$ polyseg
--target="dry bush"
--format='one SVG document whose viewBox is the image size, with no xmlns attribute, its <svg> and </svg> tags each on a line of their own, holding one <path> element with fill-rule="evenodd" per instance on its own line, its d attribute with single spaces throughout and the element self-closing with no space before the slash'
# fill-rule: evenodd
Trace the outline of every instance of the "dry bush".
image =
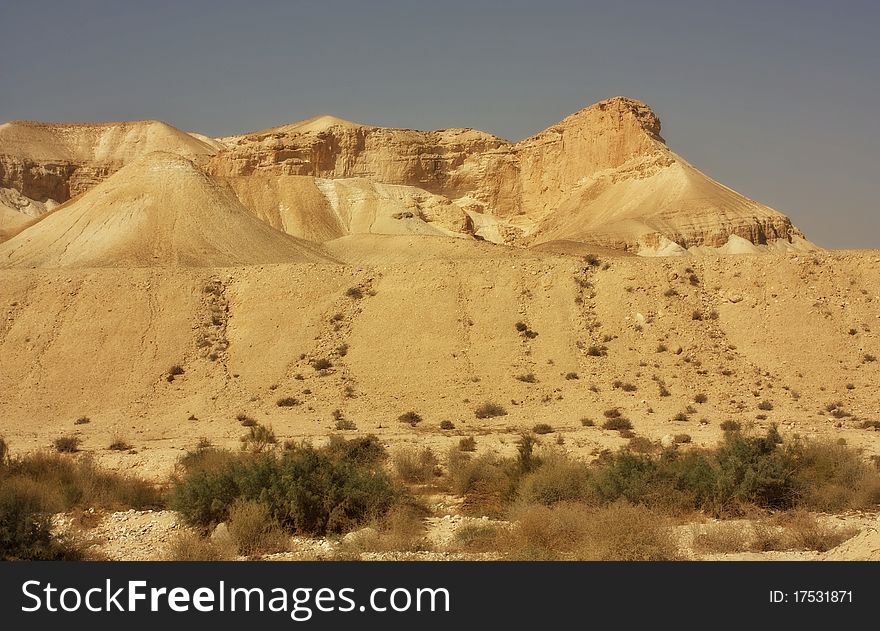
<svg viewBox="0 0 880 631">
<path fill-rule="evenodd" d="M 334 427 L 338 431 L 352 431 L 357 429 L 356 423 L 349 419 L 342 418 L 337 420 Z"/>
<path fill-rule="evenodd" d="M 267 505 L 261 501 L 238 499 L 232 505 L 229 510 L 228 526 L 229 534 L 237 547 L 240 554 L 247 556 L 266 554 L 283 551 L 287 548 L 288 538 L 272 515 Z"/>
<path fill-rule="evenodd" d="M 234 551 L 230 547 L 219 544 L 202 537 L 191 531 L 182 531 L 169 543 L 165 556 L 165 560 L 176 561 L 218 561 L 231 559 L 234 555 Z"/>
<path fill-rule="evenodd" d="M 541 435 L 548 434 L 553 432 L 553 427 L 546 423 L 539 423 L 534 426 L 533 431 L 536 434 Z"/>
<path fill-rule="evenodd" d="M 463 510 L 466 514 L 496 516 L 503 516 L 506 512 L 506 505 L 512 493 L 512 486 L 505 461 L 491 454 L 484 454 L 473 456 L 454 448 L 449 451 L 447 462 L 448 479 L 452 492 L 464 497 Z"/>
<path fill-rule="evenodd" d="M 795 477 L 799 495 L 798 504 L 802 507 L 813 510 L 827 512 L 836 512 L 849 509 L 870 509 L 880 503 L 880 475 L 865 462 L 859 452 L 847 446 L 828 441 L 806 441 L 795 445 L 798 469 Z"/>
<path fill-rule="evenodd" d="M 627 446 L 629 450 L 638 453 L 653 453 L 659 450 L 659 445 L 653 441 L 646 437 L 640 436 L 635 436 L 629 440 L 629 442 Z"/>
<path fill-rule="evenodd" d="M 516 376 L 515 378 L 520 381 L 526 383 L 530 383 L 532 384 L 538 381 L 536 376 L 532 373 L 527 373 L 525 374 L 521 374 Z"/>
<path fill-rule="evenodd" d="M 475 413 L 476 418 L 483 419 L 507 415 L 506 409 L 502 406 L 498 404 L 490 402 L 486 402 L 476 408 Z"/>
<path fill-rule="evenodd" d="M 749 542 L 741 523 L 727 523 L 723 522 L 710 525 L 707 529 L 695 532 L 693 542 L 694 550 L 703 553 L 713 554 L 720 553 L 734 553 L 749 550 Z"/>
<path fill-rule="evenodd" d="M 423 420 L 419 414 L 414 411 L 409 411 L 399 416 L 398 420 L 402 422 L 407 423 L 412 426 L 414 426 L 419 423 Z"/>
<path fill-rule="evenodd" d="M 132 449 L 132 445 L 125 440 L 122 436 L 117 435 L 112 439 L 111 443 L 108 447 L 109 450 L 118 451 L 128 451 Z"/>
<path fill-rule="evenodd" d="M 476 442 L 473 436 L 461 438 L 458 445 L 458 449 L 463 452 L 472 452 L 476 451 Z"/>
<path fill-rule="evenodd" d="M 814 550 L 820 552 L 826 552 L 854 536 L 859 531 L 851 528 L 839 529 L 828 526 L 822 523 L 813 515 L 804 511 L 798 510 L 788 515 L 785 521 L 786 538 L 792 548 L 800 550 Z"/>
<path fill-rule="evenodd" d="M 278 443 L 277 438 L 272 428 L 258 423 L 249 427 L 248 433 L 241 437 L 242 449 L 254 453 L 261 453 L 274 447 Z"/>
<path fill-rule="evenodd" d="M 741 425 L 737 421 L 731 420 L 726 420 L 721 423 L 720 426 L 721 429 L 726 432 L 732 432 L 741 430 Z"/>
<path fill-rule="evenodd" d="M 276 402 L 277 407 L 291 407 L 296 406 L 300 404 L 299 400 L 293 397 L 281 397 Z"/>
<path fill-rule="evenodd" d="M 439 426 L 441 430 L 451 430 L 455 429 L 455 426 L 453 422 L 449 420 L 442 420 Z"/>
<path fill-rule="evenodd" d="M 633 426 L 629 420 L 623 417 L 617 416 L 619 417 L 609 418 L 603 423 L 602 428 L 608 430 L 631 430 Z"/>
<path fill-rule="evenodd" d="M 455 532 L 452 540 L 447 547 L 448 551 L 471 553 L 497 552 L 502 545 L 501 541 L 508 530 L 497 525 L 491 524 L 468 523 L 459 527 Z"/>
<path fill-rule="evenodd" d="M 396 472 L 400 479 L 408 483 L 418 483 L 423 484 L 429 482 L 434 476 L 434 472 L 439 463 L 438 458 L 428 446 L 422 449 L 407 447 L 396 452 L 392 460 Z"/>
<path fill-rule="evenodd" d="M 761 521 L 753 524 L 753 529 L 754 535 L 749 547 L 750 550 L 756 552 L 781 551 L 787 549 L 786 534 L 784 529 L 774 524 Z"/>
<path fill-rule="evenodd" d="M 75 453 L 79 451 L 79 447 L 81 440 L 75 436 L 64 436 L 56 439 L 53 443 L 55 450 L 59 453 Z"/>
<path fill-rule="evenodd" d="M 584 463 L 573 460 L 561 453 L 549 452 L 542 457 L 540 465 L 522 478 L 518 488 L 517 499 L 522 504 L 539 504 L 548 506 L 561 502 L 596 502 L 598 498 L 592 485 L 589 466 Z"/>
<path fill-rule="evenodd" d="M 509 537 L 505 538 L 506 545 L 504 551 L 509 558 L 528 560 L 671 560 L 679 558 L 679 553 L 672 537 L 659 515 L 645 508 L 620 502 L 605 507 L 593 508 L 574 503 L 561 503 L 552 507 L 531 506 L 520 511 Z"/>
<path fill-rule="evenodd" d="M 373 526 L 356 532 L 355 536 L 346 538 L 342 545 L 343 554 L 347 553 L 354 554 L 362 552 L 413 552 L 431 550 L 432 546 L 426 538 L 427 529 L 424 521 L 429 511 L 423 505 L 410 501 L 394 507 L 381 519 L 375 522 Z"/>
</svg>

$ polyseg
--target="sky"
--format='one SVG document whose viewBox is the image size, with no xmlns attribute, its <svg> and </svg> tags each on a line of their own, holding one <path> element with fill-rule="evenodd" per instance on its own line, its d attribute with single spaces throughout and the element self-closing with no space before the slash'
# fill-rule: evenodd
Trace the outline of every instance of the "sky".
<svg viewBox="0 0 880 631">
<path fill-rule="evenodd" d="M 54 121 L 160 119 L 182 129 L 216 136 L 261 129 L 325 113 L 368 124 L 425 129 L 472 126 L 512 140 L 529 136 L 589 104 L 619 94 L 646 101 L 660 117 L 668 146 L 713 178 L 790 216 L 811 240 L 826 248 L 880 247 L 880 203 L 874 188 L 880 169 L 880 1 L 631 0 L 591 2 L 497 0 L 268 2 L 182 1 L 48 1 L 0 3 L 0 121 L 25 118 Z"/>
</svg>

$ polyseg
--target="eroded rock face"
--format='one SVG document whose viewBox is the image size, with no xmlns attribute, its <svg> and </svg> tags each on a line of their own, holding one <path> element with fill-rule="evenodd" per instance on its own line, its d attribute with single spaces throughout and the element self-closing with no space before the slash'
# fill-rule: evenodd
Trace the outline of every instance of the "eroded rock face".
<svg viewBox="0 0 880 631">
<path fill-rule="evenodd" d="M 231 183 L 246 207 L 272 225 L 299 237 L 321 241 L 352 233 L 450 232 L 524 246 L 561 242 L 578 242 L 641 253 L 668 253 L 676 248 L 723 247 L 733 235 L 758 245 L 805 242 L 787 217 L 710 179 L 665 146 L 658 117 L 645 103 L 617 96 L 581 110 L 536 135 L 515 143 L 470 128 L 427 131 L 375 127 L 324 116 L 267 130 L 214 140 L 184 133 L 155 121 L 99 125 L 47 125 L 17 122 L 0 126 L 0 188 L 14 189 L 33 201 L 31 213 L 81 194 L 135 158 L 154 150 L 170 151 L 196 160 L 208 174 Z M 409 212 L 423 224 L 386 220 Z"/>
</svg>

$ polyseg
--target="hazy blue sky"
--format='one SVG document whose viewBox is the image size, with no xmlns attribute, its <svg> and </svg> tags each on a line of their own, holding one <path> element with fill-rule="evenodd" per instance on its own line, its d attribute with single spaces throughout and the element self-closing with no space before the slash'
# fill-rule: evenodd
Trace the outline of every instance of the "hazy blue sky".
<svg viewBox="0 0 880 631">
<path fill-rule="evenodd" d="M 880 247 L 880 209 L 875 188 L 880 177 L 880 1 L 608 1 L 599 3 L 551 1 L 319 2 L 13 2 L 2 0 L 0 16 L 0 119 L 83 120 L 158 118 L 184 129 L 220 135 L 272 126 L 326 112 L 365 123 L 428 129 L 456 126 L 476 127 L 511 139 L 523 138 L 591 103 L 617 94 L 647 101 L 660 116 L 668 145 L 707 173 L 743 193 L 789 214 L 811 239 L 827 247 Z"/>
</svg>

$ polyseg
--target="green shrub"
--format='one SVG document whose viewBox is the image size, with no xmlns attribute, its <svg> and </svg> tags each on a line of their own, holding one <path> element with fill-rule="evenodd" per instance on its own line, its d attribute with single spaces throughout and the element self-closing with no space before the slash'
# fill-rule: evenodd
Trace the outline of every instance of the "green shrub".
<svg viewBox="0 0 880 631">
<path fill-rule="evenodd" d="M 279 525 L 287 531 L 315 535 L 347 532 L 383 515 L 400 499 L 401 495 L 381 468 L 368 462 L 375 459 L 374 437 L 352 441 L 338 440 L 321 450 L 303 443 L 279 454 L 224 454 L 221 458 L 213 457 L 213 466 L 205 466 L 205 457 L 195 458 L 195 468 L 188 468 L 172 482 L 171 504 L 188 523 L 204 527 L 227 520 L 232 506 L 238 500 L 251 500 L 263 502 Z"/>
</svg>

